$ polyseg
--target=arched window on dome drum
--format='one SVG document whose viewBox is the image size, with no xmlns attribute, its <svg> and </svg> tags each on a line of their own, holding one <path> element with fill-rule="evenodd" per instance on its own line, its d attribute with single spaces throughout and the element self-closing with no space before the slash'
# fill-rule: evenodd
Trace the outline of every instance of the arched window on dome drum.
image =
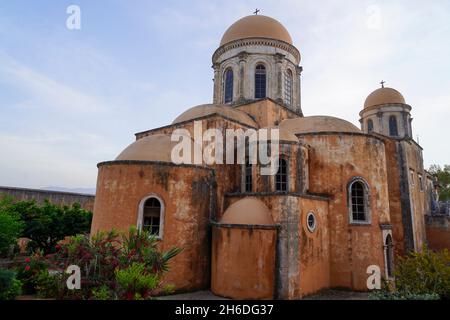
<svg viewBox="0 0 450 320">
<path fill-rule="evenodd" d="M 293 93 L 292 95 L 293 87 L 293 76 L 291 70 L 287 70 L 285 73 L 284 78 L 284 90 L 285 102 L 288 106 L 292 106 L 292 99 Z"/>
<path fill-rule="evenodd" d="M 373 122 L 370 118 L 367 122 L 367 129 L 368 133 L 372 133 L 374 128 L 373 126 Z"/>
<path fill-rule="evenodd" d="M 350 221 L 352 223 L 369 223 L 368 200 L 369 202 L 368 189 L 364 181 L 357 179 L 349 185 L 349 189 Z"/>
<path fill-rule="evenodd" d="M 233 72 L 231 68 L 230 68 L 225 71 L 224 87 L 224 103 L 229 103 L 233 101 L 233 79 L 234 77 Z"/>
<path fill-rule="evenodd" d="M 398 136 L 398 129 L 397 118 L 394 116 L 390 116 L 389 121 L 389 135 L 392 136 Z"/>
<path fill-rule="evenodd" d="M 161 235 L 161 222 L 162 208 L 161 203 L 158 199 L 154 197 L 149 197 L 144 203 L 143 212 L 142 225 L 142 229 L 149 232 L 153 235 L 160 237 Z"/>
<path fill-rule="evenodd" d="M 280 157 L 279 162 L 279 166 L 278 171 L 275 177 L 275 190 L 278 191 L 288 191 L 288 164 L 286 160 Z"/>
<path fill-rule="evenodd" d="M 245 165 L 245 192 L 252 192 L 252 165 L 247 157 Z"/>
<path fill-rule="evenodd" d="M 389 233 L 386 238 L 385 244 L 385 248 L 386 268 L 386 272 L 388 277 L 393 277 L 394 272 L 393 271 L 394 267 L 393 258 L 394 260 L 393 243 L 392 237 Z"/>
<path fill-rule="evenodd" d="M 261 99 L 266 97 L 266 70 L 265 66 L 260 64 L 256 66 L 255 73 L 255 98 L 257 99 Z"/>
</svg>

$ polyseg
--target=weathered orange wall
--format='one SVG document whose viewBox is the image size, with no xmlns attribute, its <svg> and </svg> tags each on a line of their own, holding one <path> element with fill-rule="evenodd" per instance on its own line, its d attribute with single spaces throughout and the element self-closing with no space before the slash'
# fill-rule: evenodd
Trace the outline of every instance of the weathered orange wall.
<svg viewBox="0 0 450 320">
<path fill-rule="evenodd" d="M 441 215 L 439 216 L 427 216 L 427 223 L 426 230 L 428 245 L 430 249 L 438 251 L 446 249 L 450 251 L 450 217 Z"/>
<path fill-rule="evenodd" d="M 277 272 L 281 287 L 278 293 L 278 298 L 285 299 L 296 299 L 319 291 L 330 286 L 330 262 L 328 208 L 328 201 L 323 198 L 291 193 L 292 194 L 253 194 L 270 209 L 274 223 L 281 225 L 278 234 L 280 244 L 277 248 L 277 252 L 280 268 Z M 306 226 L 306 216 L 309 211 L 314 212 L 317 220 L 317 227 L 314 233 L 310 233 Z M 225 201 L 227 206 L 241 199 L 244 195 L 229 195 Z"/>
<path fill-rule="evenodd" d="M 329 288 L 330 284 L 330 246 L 328 212 L 328 202 L 316 200 L 308 198 L 300 198 L 301 221 L 300 219 L 301 226 L 300 229 L 301 234 L 300 249 L 300 296 L 303 297 L 317 292 L 323 289 Z M 306 219 L 309 212 L 313 212 L 316 218 L 316 227 L 315 231 L 311 233 L 308 228 Z"/>
<path fill-rule="evenodd" d="M 113 229 L 127 231 L 129 227 L 137 225 L 138 209 L 139 204 L 142 199 L 152 193 L 157 194 L 164 202 L 165 209 L 164 218 L 164 231 L 160 246 L 161 250 L 167 250 L 173 247 L 179 247 L 183 249 L 182 253 L 175 257 L 170 264 L 171 269 L 164 279 L 164 283 L 171 283 L 175 285 L 177 290 L 190 290 L 207 288 L 209 284 L 210 247 L 209 243 L 208 230 L 210 207 L 210 187 L 212 183 L 212 174 L 210 170 L 197 167 L 173 166 L 148 162 L 111 162 L 99 165 L 97 190 L 91 234 L 101 230 L 109 230 Z"/>
<path fill-rule="evenodd" d="M 274 298 L 275 278 L 276 229 L 241 228 L 237 227 L 227 228 L 214 226 L 213 230 L 211 274 L 212 272 L 211 289 L 214 294 L 235 299 L 270 299 Z"/>
<path fill-rule="evenodd" d="M 302 142 L 311 146 L 309 157 L 309 175 L 310 179 L 309 191 L 316 194 L 323 194 L 331 196 L 328 212 L 330 239 L 330 286 L 349 288 L 356 290 L 367 290 L 366 282 L 367 278 L 366 270 L 369 265 L 378 265 L 384 273 L 384 264 L 383 241 L 380 224 L 389 224 L 389 204 L 384 142 L 379 139 L 361 134 L 337 133 L 298 136 Z M 349 219 L 348 194 L 348 184 L 353 177 L 362 177 L 370 186 L 370 201 L 371 223 L 367 225 L 351 225 Z"/>
</svg>

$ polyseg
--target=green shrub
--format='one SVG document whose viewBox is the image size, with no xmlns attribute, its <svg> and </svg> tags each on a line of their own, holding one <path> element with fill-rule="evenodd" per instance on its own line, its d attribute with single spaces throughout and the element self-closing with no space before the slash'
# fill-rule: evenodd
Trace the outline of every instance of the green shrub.
<svg viewBox="0 0 450 320">
<path fill-rule="evenodd" d="M 12 247 L 17 244 L 17 240 L 21 233 L 24 227 L 19 214 L 13 210 L 11 210 L 11 206 L 12 202 L 11 198 L 2 198 L 0 201 L 0 256 L 4 256 L 8 254 Z"/>
<path fill-rule="evenodd" d="M 161 277 L 169 268 L 169 261 L 182 250 L 174 248 L 166 252 L 161 252 L 158 248 L 158 240 L 147 232 L 130 229 L 127 235 L 120 235 L 113 231 L 106 233 L 100 233 L 90 238 L 86 236 L 78 236 L 70 238 L 68 242 L 57 247 L 57 253 L 48 256 L 48 261 L 52 268 L 58 269 L 63 272 L 71 265 L 76 265 L 80 267 L 82 272 L 81 279 L 81 290 L 68 290 L 65 286 L 61 286 L 60 296 L 69 299 L 149 299 L 157 289 L 161 289 Z M 64 273 L 61 282 L 65 283 L 68 276 Z"/>
<path fill-rule="evenodd" d="M 399 258 L 398 264 L 395 271 L 395 286 L 397 291 L 401 293 L 409 293 L 413 295 L 421 295 L 426 294 L 431 295 L 436 294 L 445 299 L 450 299 L 450 255 L 448 251 L 434 252 L 425 247 L 421 252 L 410 253 L 409 255 L 403 258 Z"/>
<path fill-rule="evenodd" d="M 21 294 L 21 283 L 20 281 L 16 279 L 15 274 L 13 271 L 2 269 L 0 269 L 0 300 L 12 300 L 16 298 L 17 296 Z"/>
<path fill-rule="evenodd" d="M 157 287 L 159 280 L 156 274 L 151 274 L 146 268 L 143 263 L 133 263 L 132 265 L 124 269 L 120 270 L 116 270 L 116 279 L 119 291 L 119 297 L 123 299 L 132 300 L 139 300 L 147 298 L 153 290 Z"/>
<path fill-rule="evenodd" d="M 92 291 L 92 300 L 110 300 L 112 299 L 110 289 L 105 285 L 102 286 L 98 288 L 93 288 Z"/>
<path fill-rule="evenodd" d="M 42 272 L 47 272 L 47 264 L 43 258 L 38 254 L 31 257 L 25 259 L 25 265 L 21 265 L 16 269 L 17 273 L 17 278 L 22 282 L 22 286 L 23 290 L 26 294 L 33 294 L 37 292 L 38 278 Z"/>
<path fill-rule="evenodd" d="M 42 270 L 38 275 L 36 281 L 35 280 L 36 287 L 35 287 L 38 297 L 43 298 L 58 298 L 62 289 L 62 285 L 64 285 L 63 280 L 62 282 L 63 277 L 61 273 L 57 272 L 58 273 L 51 273 L 46 270 Z"/>
<path fill-rule="evenodd" d="M 395 277 L 395 281 L 389 283 L 384 280 L 382 289 L 371 293 L 369 297 L 374 300 L 425 300 L 450 299 L 450 255 L 448 251 L 434 252 L 424 247 L 422 252 L 413 252 L 404 257 L 398 257 L 396 268 L 394 273 Z"/>
</svg>

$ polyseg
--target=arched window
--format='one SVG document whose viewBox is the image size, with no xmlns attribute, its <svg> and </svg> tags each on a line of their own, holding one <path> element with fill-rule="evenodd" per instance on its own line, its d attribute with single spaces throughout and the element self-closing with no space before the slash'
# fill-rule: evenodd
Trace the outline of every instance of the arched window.
<svg viewBox="0 0 450 320">
<path fill-rule="evenodd" d="M 367 127 L 368 133 L 374 132 L 373 131 L 373 122 L 370 118 L 367 122 Z"/>
<path fill-rule="evenodd" d="M 252 192 L 252 165 L 249 160 L 250 159 L 247 159 L 245 165 L 245 192 Z"/>
<path fill-rule="evenodd" d="M 393 261 L 394 257 L 393 244 L 392 235 L 388 234 L 385 241 L 385 245 L 386 265 L 386 271 L 387 275 L 389 278 L 393 277 L 394 271 L 393 273 L 394 265 Z"/>
<path fill-rule="evenodd" d="M 349 190 L 350 222 L 353 223 L 370 223 L 369 214 L 369 201 L 368 188 L 366 184 L 363 180 L 359 179 L 355 179 L 349 186 Z"/>
<path fill-rule="evenodd" d="M 160 199 L 155 196 L 151 196 L 142 200 L 139 209 L 139 218 L 138 225 L 139 229 L 145 230 L 158 237 L 158 238 L 162 238 L 163 218 L 163 205 Z"/>
<path fill-rule="evenodd" d="M 389 132 L 390 136 L 398 136 L 398 129 L 397 118 L 394 116 L 390 116 L 389 121 Z"/>
<path fill-rule="evenodd" d="M 286 160 L 280 157 L 279 162 L 279 166 L 278 171 L 275 177 L 275 187 L 276 191 L 288 191 L 288 164 Z"/>
<path fill-rule="evenodd" d="M 284 88 L 285 102 L 288 106 L 292 106 L 292 99 L 293 93 L 292 95 L 293 87 L 293 76 L 291 70 L 288 69 L 285 73 L 284 78 Z"/>
<path fill-rule="evenodd" d="M 260 64 L 256 66 L 255 73 L 255 98 L 258 99 L 265 98 L 266 96 L 266 70 L 265 66 Z"/>
<path fill-rule="evenodd" d="M 229 103 L 233 101 L 233 78 L 234 78 L 232 69 L 230 68 L 226 70 L 224 80 L 224 103 Z"/>
</svg>

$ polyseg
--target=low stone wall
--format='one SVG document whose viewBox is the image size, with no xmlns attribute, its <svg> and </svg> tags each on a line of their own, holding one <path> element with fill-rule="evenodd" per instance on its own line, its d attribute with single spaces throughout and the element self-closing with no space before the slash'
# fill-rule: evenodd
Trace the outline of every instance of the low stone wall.
<svg viewBox="0 0 450 320">
<path fill-rule="evenodd" d="M 12 197 L 18 201 L 31 200 L 35 200 L 37 204 L 42 204 L 47 199 L 54 204 L 64 206 L 62 205 L 70 206 L 75 203 L 79 203 L 83 209 L 93 211 L 94 203 L 95 199 L 95 195 L 84 194 L 44 190 L 9 187 L 0 187 L 0 197 L 3 195 L 7 195 Z"/>
<path fill-rule="evenodd" d="M 426 215 L 426 224 L 427 240 L 429 248 L 435 250 L 441 250 L 446 249 L 450 250 L 450 216 L 446 215 Z"/>
</svg>

